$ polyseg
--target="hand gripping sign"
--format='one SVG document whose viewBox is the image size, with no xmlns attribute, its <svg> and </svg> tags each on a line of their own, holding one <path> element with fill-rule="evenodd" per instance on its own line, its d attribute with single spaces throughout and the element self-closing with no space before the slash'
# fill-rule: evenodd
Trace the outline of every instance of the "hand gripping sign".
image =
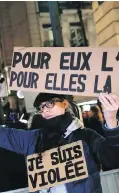
<svg viewBox="0 0 119 193">
<path fill-rule="evenodd" d="M 61 184 L 63 184 L 74 181 L 87 178 L 88 174 L 87 167 L 84 155 L 82 141 L 78 141 L 70 144 L 65 145 L 58 148 L 55 148 L 47 151 L 41 154 L 34 154 L 27 157 L 27 166 L 28 174 L 29 192 L 33 192 L 39 190 L 45 189 Z"/>
<path fill-rule="evenodd" d="M 79 48 L 69 48 L 65 47 L 59 48 L 54 47 L 47 48 L 43 47 L 37 48 L 33 47 L 25 48 L 21 48 L 15 47 L 13 55 L 12 66 L 10 82 L 10 86 L 11 90 L 18 90 L 36 92 L 41 92 L 65 94 L 89 96 L 97 96 L 101 92 L 112 92 L 119 95 L 119 88 L 117 78 L 118 80 L 119 66 L 119 56 L 118 47 L 110 48 L 93 48 L 89 47 Z"/>
</svg>

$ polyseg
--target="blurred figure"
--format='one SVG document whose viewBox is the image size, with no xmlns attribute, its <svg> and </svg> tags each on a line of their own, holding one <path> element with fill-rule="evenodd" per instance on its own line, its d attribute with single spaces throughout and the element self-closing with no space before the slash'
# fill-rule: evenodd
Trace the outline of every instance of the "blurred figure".
<svg viewBox="0 0 119 193">
<path fill-rule="evenodd" d="M 6 115 L 5 118 L 5 125 L 8 125 L 6 126 L 19 129 L 23 128 L 21 129 L 27 129 L 27 120 L 29 117 L 28 113 L 26 111 L 25 105 L 24 98 L 20 98 L 14 94 L 11 93 L 8 97 L 8 101 L 7 102 L 5 106 L 4 104 L 4 114 Z"/>
<path fill-rule="evenodd" d="M 8 97 L 8 102 L 4 107 L 4 112 L 6 115 L 6 120 L 5 121 L 6 125 L 11 126 L 11 125 L 19 120 L 19 111 L 17 103 L 17 98 L 14 94 L 10 94 Z"/>
<path fill-rule="evenodd" d="M 84 111 L 82 112 L 83 122 L 85 127 L 88 127 L 88 111 Z"/>
<path fill-rule="evenodd" d="M 97 133 L 103 136 L 103 134 L 104 136 L 102 127 L 103 119 L 103 115 L 99 107 L 99 106 L 96 105 L 91 107 L 89 112 L 88 113 L 88 118 L 89 116 L 87 127 L 88 125 L 88 128 L 95 130 Z"/>
</svg>

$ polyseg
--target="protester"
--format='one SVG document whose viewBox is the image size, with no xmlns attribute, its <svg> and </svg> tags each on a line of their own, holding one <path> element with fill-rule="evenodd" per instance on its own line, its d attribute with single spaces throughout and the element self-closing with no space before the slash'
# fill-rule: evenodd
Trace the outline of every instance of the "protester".
<svg viewBox="0 0 119 193">
<path fill-rule="evenodd" d="M 34 105 L 37 109 L 39 111 L 40 117 L 39 116 L 40 129 L 26 131 L 0 127 L 0 146 L 7 149 L 24 155 L 25 156 L 35 153 L 43 152 L 52 148 L 69 143 L 80 140 L 82 140 L 83 147 L 89 176 L 86 179 L 80 180 L 62 185 L 59 185 L 48 190 L 45 192 L 58 193 L 71 193 L 75 191 L 75 193 L 94 193 L 102 193 L 99 174 L 98 164 L 104 164 L 113 169 L 119 167 L 119 127 L 116 119 L 116 115 L 119 105 L 119 99 L 116 95 L 112 94 L 100 94 L 99 98 L 103 106 L 103 109 L 106 122 L 106 126 L 104 128 L 105 138 L 104 138 L 97 134 L 94 130 L 86 129 L 82 129 L 82 125 L 79 121 L 69 109 L 69 104 L 67 100 L 64 95 L 50 94 L 44 93 L 40 93 L 36 98 Z"/>
<path fill-rule="evenodd" d="M 37 113 L 32 115 L 31 115 L 28 121 L 28 129 L 33 129 L 31 130 L 35 129 L 39 129 L 40 128 L 40 124 L 39 120 L 41 116 L 41 115 Z"/>
<path fill-rule="evenodd" d="M 87 127 L 94 130 L 99 134 L 103 136 L 104 134 L 102 126 L 103 120 L 103 114 L 102 114 L 100 109 L 96 104 L 95 106 L 91 106 L 90 111 L 88 113 L 88 118 L 89 116 L 88 120 Z"/>
<path fill-rule="evenodd" d="M 82 127 L 84 126 L 83 122 L 82 113 L 80 108 L 74 100 L 74 97 L 71 95 L 65 95 L 65 98 L 68 100 L 69 104 L 69 109 L 72 110 L 76 118 L 77 117 L 79 119 L 81 120 L 79 121 Z M 39 119 L 41 115 L 40 116 L 39 111 L 37 114 L 37 112 L 34 114 L 35 113 L 31 114 L 31 115 L 28 121 L 28 129 L 37 129 L 41 127 L 39 120 Z"/>
</svg>

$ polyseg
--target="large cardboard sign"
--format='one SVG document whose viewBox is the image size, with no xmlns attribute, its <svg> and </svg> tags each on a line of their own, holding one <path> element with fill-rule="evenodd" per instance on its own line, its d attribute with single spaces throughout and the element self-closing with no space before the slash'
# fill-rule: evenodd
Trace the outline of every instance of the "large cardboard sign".
<svg viewBox="0 0 119 193">
<path fill-rule="evenodd" d="M 20 48 L 16 47 L 14 50 L 12 62 L 12 68 L 10 82 L 10 86 L 11 90 L 18 90 L 36 92 L 42 92 L 66 94 L 76 95 L 93 96 L 97 96 L 101 92 L 112 92 L 119 95 L 119 87 L 117 79 L 118 79 L 119 67 L 119 51 L 117 47 L 111 48 L 93 48 L 89 47 L 81 48 L 53 47 L 48 48 L 44 47 L 39 47 Z"/>
<path fill-rule="evenodd" d="M 78 141 L 70 144 L 65 145 L 58 148 L 55 148 L 47 151 L 42 154 L 34 154 L 27 157 L 27 166 L 28 174 L 29 192 L 33 192 L 39 190 L 46 189 L 57 185 L 66 183 L 78 180 L 87 178 L 88 174 L 87 167 L 84 155 L 82 141 Z"/>
</svg>

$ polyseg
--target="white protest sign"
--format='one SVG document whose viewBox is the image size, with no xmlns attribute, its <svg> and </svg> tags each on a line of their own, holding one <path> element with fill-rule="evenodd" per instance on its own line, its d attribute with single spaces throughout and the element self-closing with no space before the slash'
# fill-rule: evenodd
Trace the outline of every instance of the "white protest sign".
<svg viewBox="0 0 119 193">
<path fill-rule="evenodd" d="M 27 164 L 28 176 L 29 192 L 33 192 L 39 190 L 46 189 L 57 185 L 66 183 L 78 180 L 87 178 L 88 174 L 86 162 L 85 160 L 83 148 L 82 141 L 78 141 L 70 144 L 65 145 L 58 148 L 55 148 L 47 151 L 42 154 L 34 154 L 27 157 Z"/>
<path fill-rule="evenodd" d="M 7 89 L 6 80 L 4 79 L 5 80 L 0 80 L 0 98 L 6 97 L 8 94 Z M 2 79 L 3 79 L 3 78 L 2 77 Z"/>
<path fill-rule="evenodd" d="M 11 90 L 18 90 L 36 92 L 41 92 L 65 94 L 91 96 L 97 96 L 101 92 L 112 92 L 119 95 L 119 86 L 117 81 L 119 72 L 119 56 L 118 47 L 108 48 L 99 47 L 101 48 L 82 47 L 80 48 L 54 47 L 47 48 L 45 47 L 37 47 L 21 48 L 15 47 L 13 55 L 12 66 L 10 82 L 10 86 Z"/>
</svg>

